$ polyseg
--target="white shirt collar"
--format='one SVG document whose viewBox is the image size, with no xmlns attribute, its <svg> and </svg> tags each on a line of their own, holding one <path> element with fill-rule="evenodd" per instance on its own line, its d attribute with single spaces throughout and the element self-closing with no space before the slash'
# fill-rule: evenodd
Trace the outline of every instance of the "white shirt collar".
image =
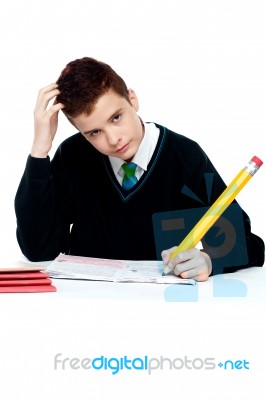
<svg viewBox="0 0 266 400">
<path fill-rule="evenodd" d="M 142 169 L 142 171 L 146 171 L 149 162 L 152 157 L 158 141 L 159 135 L 159 130 L 154 123 L 144 123 L 144 135 L 137 152 L 133 158 L 132 162 L 136 163 L 138 167 Z M 121 167 L 125 161 L 119 158 L 110 156 L 109 159 L 116 176 L 118 174 Z"/>
</svg>

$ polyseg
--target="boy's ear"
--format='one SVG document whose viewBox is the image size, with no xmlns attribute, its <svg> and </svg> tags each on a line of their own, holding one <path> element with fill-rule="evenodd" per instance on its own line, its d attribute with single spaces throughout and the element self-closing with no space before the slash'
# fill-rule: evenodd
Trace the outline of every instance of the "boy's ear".
<svg viewBox="0 0 266 400">
<path fill-rule="evenodd" d="M 137 96 L 134 91 L 133 89 L 129 89 L 128 91 L 129 97 L 130 102 L 132 106 L 136 112 L 139 110 L 139 104 Z"/>
</svg>

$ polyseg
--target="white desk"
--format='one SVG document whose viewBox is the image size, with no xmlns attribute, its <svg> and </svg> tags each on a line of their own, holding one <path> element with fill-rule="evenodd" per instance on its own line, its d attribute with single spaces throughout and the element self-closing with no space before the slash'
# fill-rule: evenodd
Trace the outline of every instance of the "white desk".
<svg viewBox="0 0 266 400">
<path fill-rule="evenodd" d="M 208 279 L 208 281 L 200 282 L 195 286 L 187 285 L 170 285 L 158 284 L 136 283 L 118 283 L 81 280 L 53 279 L 53 284 L 57 289 L 57 293 L 11 294 L 4 294 L 0 295 L 0 306 L 3 301 L 6 302 L 6 296 L 21 299 L 28 297 L 37 299 L 42 298 L 55 300 L 61 298 L 65 298 L 72 299 L 76 298 L 106 300 L 110 301 L 114 300 L 133 301 L 178 302 L 206 302 L 210 303 L 225 302 L 266 302 L 266 267 L 252 267 L 235 273 L 215 276 Z M 45 263 L 36 263 L 42 265 L 49 265 L 46 261 Z"/>
<path fill-rule="evenodd" d="M 196 286 L 184 285 L 143 284 L 135 283 L 117 283 L 75 280 L 57 279 L 53 279 L 53 283 L 57 289 L 57 297 L 65 297 L 72 298 L 79 297 L 91 299 L 125 300 L 142 301 L 178 302 L 182 301 L 187 302 L 201 301 L 214 302 L 229 301 L 254 302 L 266 302 L 266 267 L 254 267 L 231 274 L 222 275 L 211 277 L 205 282 L 199 282 Z"/>
</svg>

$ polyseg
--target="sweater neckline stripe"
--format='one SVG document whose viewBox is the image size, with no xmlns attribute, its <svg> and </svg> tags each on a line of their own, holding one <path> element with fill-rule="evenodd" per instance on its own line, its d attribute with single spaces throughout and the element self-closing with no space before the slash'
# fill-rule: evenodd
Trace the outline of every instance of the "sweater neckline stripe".
<svg viewBox="0 0 266 400">
<path fill-rule="evenodd" d="M 158 144 L 152 157 L 151 162 L 150 160 L 151 165 L 147 172 L 145 172 L 133 188 L 126 192 L 120 185 L 113 173 L 110 162 L 107 156 L 102 155 L 104 163 L 106 169 L 110 179 L 115 188 L 124 202 L 128 201 L 132 196 L 136 194 L 145 183 L 149 177 L 156 165 L 162 150 L 166 137 L 166 128 L 162 126 L 163 130 L 161 133 L 161 141 L 159 137 Z"/>
</svg>

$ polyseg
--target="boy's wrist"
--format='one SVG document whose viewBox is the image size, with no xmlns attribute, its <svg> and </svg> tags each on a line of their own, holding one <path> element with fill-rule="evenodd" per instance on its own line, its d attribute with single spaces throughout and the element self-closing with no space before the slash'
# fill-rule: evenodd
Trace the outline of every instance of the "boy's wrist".
<svg viewBox="0 0 266 400">
<path fill-rule="evenodd" d="M 35 158 L 47 158 L 48 154 L 48 152 L 46 151 L 41 150 L 36 148 L 33 146 L 31 150 L 30 155 Z"/>
<path fill-rule="evenodd" d="M 35 158 L 47 158 L 48 154 L 46 153 L 47 154 L 35 152 L 31 152 L 30 155 Z"/>
</svg>

